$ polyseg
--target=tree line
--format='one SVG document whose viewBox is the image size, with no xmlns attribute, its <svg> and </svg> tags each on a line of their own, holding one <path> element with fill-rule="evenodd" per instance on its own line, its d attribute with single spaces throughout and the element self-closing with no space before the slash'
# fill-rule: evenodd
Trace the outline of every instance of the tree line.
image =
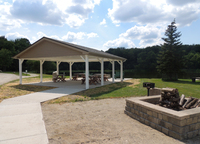
<svg viewBox="0 0 200 144">
<path fill-rule="evenodd" d="M 116 48 L 111 48 L 105 52 L 112 54 L 123 57 L 127 59 L 124 63 L 125 76 L 130 77 L 144 77 L 149 75 L 149 77 L 160 77 L 160 73 L 156 70 L 159 52 L 161 51 L 161 46 L 158 45 L 144 48 L 126 48 L 122 47 Z M 28 39 L 24 38 L 17 39 L 13 40 L 7 40 L 4 36 L 0 36 L 0 70 L 7 71 L 18 71 L 18 60 L 13 59 L 12 57 L 27 48 L 31 45 Z M 190 71 L 193 72 L 200 72 L 200 44 L 195 44 L 193 45 L 182 45 L 180 50 L 182 50 L 181 55 L 183 58 L 183 64 L 180 68 L 186 72 Z M 39 72 L 39 61 L 25 61 L 23 64 L 23 71 L 27 70 L 34 72 Z M 44 73 L 49 73 L 56 70 L 56 66 L 55 62 L 44 62 Z M 99 62 L 94 62 L 89 64 L 90 70 L 100 70 L 101 67 Z M 80 70 L 84 71 L 85 68 L 84 63 L 75 63 L 73 66 L 73 70 Z M 69 63 L 60 63 L 60 69 L 65 71 L 69 70 Z M 112 66 L 110 62 L 105 62 L 104 67 L 105 70 L 112 70 Z M 116 70 L 120 70 L 120 65 L 116 63 Z"/>
</svg>

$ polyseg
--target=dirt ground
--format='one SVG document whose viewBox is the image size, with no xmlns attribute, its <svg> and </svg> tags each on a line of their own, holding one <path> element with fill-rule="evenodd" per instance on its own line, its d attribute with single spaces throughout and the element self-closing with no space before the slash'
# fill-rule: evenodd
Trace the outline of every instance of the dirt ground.
<svg viewBox="0 0 200 144">
<path fill-rule="evenodd" d="M 46 128 L 50 144 L 185 144 L 200 144 L 200 136 L 195 138 L 183 141 L 180 141 L 170 137 L 158 131 L 135 120 L 124 114 L 125 105 L 125 101 L 124 97 L 119 99 L 111 99 L 95 100 L 80 102 L 60 104 L 42 104 L 42 109 Z"/>
</svg>

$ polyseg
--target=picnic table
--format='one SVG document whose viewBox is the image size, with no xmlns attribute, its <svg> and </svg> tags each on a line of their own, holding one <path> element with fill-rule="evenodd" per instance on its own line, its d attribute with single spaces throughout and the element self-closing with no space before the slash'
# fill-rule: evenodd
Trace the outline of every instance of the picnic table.
<svg viewBox="0 0 200 144">
<path fill-rule="evenodd" d="M 196 79 L 200 79 L 200 77 L 193 77 L 191 78 L 193 83 L 194 81 L 195 83 Z"/>
<path fill-rule="evenodd" d="M 71 79 L 77 81 L 77 78 L 80 77 L 84 77 L 85 75 L 85 73 L 75 73 L 73 77 L 72 78 L 74 79 Z"/>
<path fill-rule="evenodd" d="M 95 74 L 93 75 L 89 75 L 89 84 L 95 84 L 95 85 L 101 82 L 101 74 Z M 108 74 L 104 74 L 104 81 L 108 81 Z M 81 78 L 82 82 L 81 84 L 84 84 L 85 82 L 85 77 L 84 75 L 82 80 Z"/>
<path fill-rule="evenodd" d="M 59 74 L 57 79 L 60 81 L 66 82 L 65 78 L 63 74 Z"/>
<path fill-rule="evenodd" d="M 109 75 L 108 74 L 103 74 L 104 75 L 104 81 L 108 81 Z M 101 74 L 94 74 L 95 76 L 98 76 L 99 78 L 101 78 Z M 101 80 L 101 79 L 100 80 Z"/>
</svg>

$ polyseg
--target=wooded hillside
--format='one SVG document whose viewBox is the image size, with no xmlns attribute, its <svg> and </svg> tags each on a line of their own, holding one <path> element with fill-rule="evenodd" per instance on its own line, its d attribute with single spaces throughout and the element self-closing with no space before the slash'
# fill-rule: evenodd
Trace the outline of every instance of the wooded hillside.
<svg viewBox="0 0 200 144">
<path fill-rule="evenodd" d="M 153 47 L 139 48 L 111 48 L 106 52 L 120 56 L 125 58 L 128 60 L 124 64 L 125 76 L 132 77 L 158 77 L 161 75 L 156 71 L 157 62 L 157 58 L 158 54 L 161 49 L 161 46 L 151 46 Z M 17 39 L 13 41 L 8 41 L 3 35 L 0 39 L 0 70 L 7 71 L 18 71 L 18 61 L 11 58 L 12 57 L 21 51 L 27 48 L 30 44 L 29 40 L 24 38 L 20 39 Z M 182 45 L 183 54 L 184 58 L 184 65 L 182 68 L 183 73 L 190 73 L 191 76 L 192 72 L 195 75 L 199 73 L 200 75 L 200 43 L 195 45 Z M 33 71 L 35 72 L 39 72 L 39 62 L 29 61 L 25 61 L 23 64 L 23 70 Z M 51 72 L 56 69 L 55 62 L 44 62 L 44 73 Z M 75 63 L 73 66 L 73 70 L 80 70 L 84 71 L 84 63 Z M 90 63 L 90 70 L 100 70 L 100 63 L 96 62 L 94 63 Z M 65 71 L 69 70 L 69 63 L 60 63 L 60 69 Z M 104 66 L 104 70 L 111 70 L 112 66 L 110 62 L 106 62 Z M 120 70 L 119 65 L 116 61 L 116 70 Z M 179 74 L 182 75 L 184 74 Z"/>
</svg>

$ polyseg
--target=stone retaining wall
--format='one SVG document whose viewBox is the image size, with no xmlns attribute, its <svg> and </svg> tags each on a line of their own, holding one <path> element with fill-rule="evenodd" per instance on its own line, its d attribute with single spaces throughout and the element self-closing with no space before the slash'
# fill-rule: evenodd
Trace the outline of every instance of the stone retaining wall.
<svg viewBox="0 0 200 144">
<path fill-rule="evenodd" d="M 142 123 L 147 125 L 162 132 L 167 135 L 180 140 L 194 137 L 198 135 L 200 135 L 200 108 L 191 109 L 189 110 L 180 111 L 176 111 L 169 109 L 153 104 L 152 103 L 154 103 L 159 100 L 160 96 L 161 95 L 157 96 L 145 97 L 135 98 L 131 98 L 126 100 L 126 105 L 125 110 L 124 112 L 131 117 L 141 122 Z"/>
</svg>

